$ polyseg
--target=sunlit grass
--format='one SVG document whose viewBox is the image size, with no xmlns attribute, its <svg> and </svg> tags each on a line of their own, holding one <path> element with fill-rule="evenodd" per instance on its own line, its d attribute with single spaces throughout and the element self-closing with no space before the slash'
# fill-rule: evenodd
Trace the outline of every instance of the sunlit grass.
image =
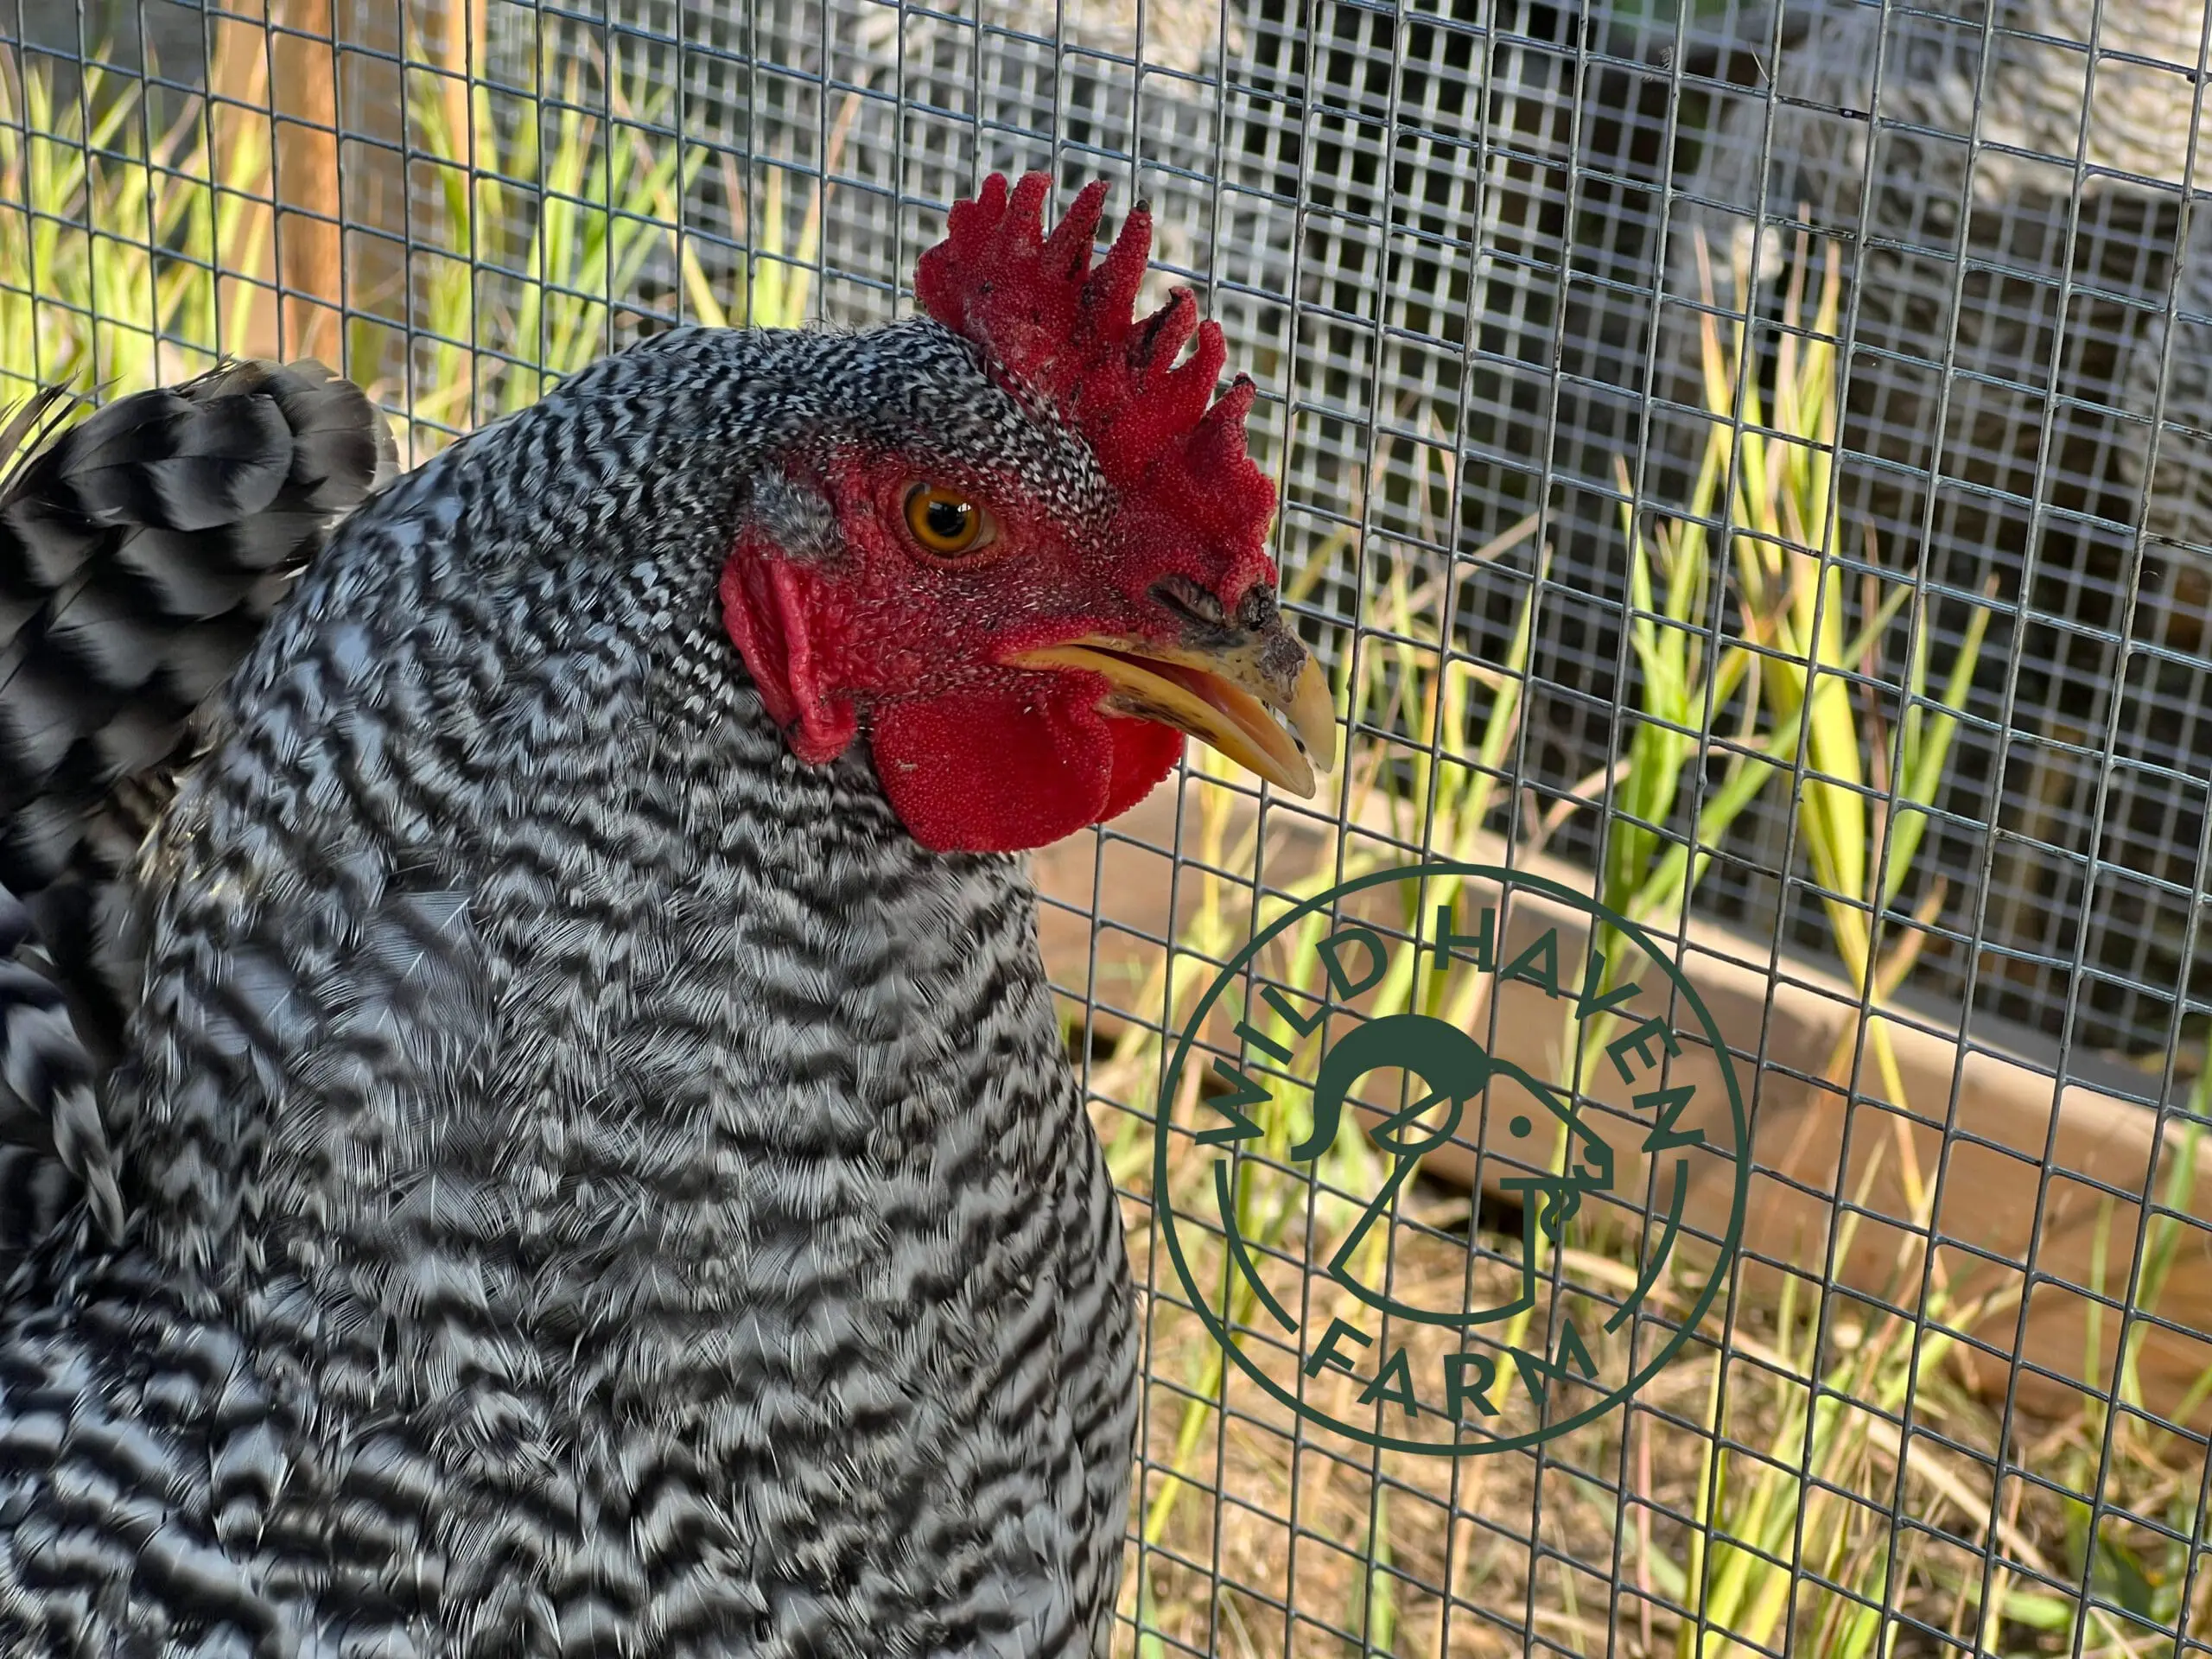
<svg viewBox="0 0 2212 1659">
<path fill-rule="evenodd" d="M 219 145 L 203 103 L 196 99 L 169 127 L 153 133 L 139 83 L 86 67 L 81 96 L 57 97 L 50 78 L 0 51 L 0 406 L 13 406 L 38 389 L 58 385 L 143 387 L 213 366 L 217 343 L 244 339 L 258 286 L 267 283 L 271 232 L 268 124 L 231 119 Z"/>
<path fill-rule="evenodd" d="M 553 385 L 632 336 L 647 318 L 631 298 L 647 262 L 660 255 L 672 263 L 690 319 L 711 326 L 802 327 L 810 317 L 809 265 L 816 255 L 826 191 L 817 189 L 796 246 L 786 245 L 783 168 L 769 168 L 762 213 L 750 228 L 749 255 L 718 287 L 700 260 L 696 237 L 683 233 L 683 203 L 710 154 L 704 146 L 668 144 L 677 100 L 643 64 L 605 60 L 550 34 L 540 42 L 537 95 L 496 108 L 489 88 L 414 67 L 408 108 L 420 151 L 443 160 L 433 168 L 442 216 L 413 320 L 432 346 L 404 418 L 421 424 L 423 443 L 528 406 Z M 728 154 L 719 160 L 725 195 L 744 235 L 746 192 Z M 851 118 L 849 99 L 837 140 Z"/>
<path fill-rule="evenodd" d="M 727 155 L 719 168 L 747 253 L 719 281 L 702 265 L 696 236 L 682 229 L 687 193 L 710 157 L 704 146 L 661 143 L 675 100 L 643 67 L 547 36 L 538 59 L 537 92 L 501 92 L 439 73 L 411 27 L 405 118 L 433 197 L 406 275 L 416 349 L 407 372 L 378 372 L 375 327 L 357 318 L 354 373 L 391 412 L 405 451 L 422 460 L 460 432 L 533 403 L 555 383 L 660 320 L 630 298 L 649 260 L 666 259 L 692 321 L 796 327 L 808 321 L 824 194 L 817 190 L 795 245 L 785 238 L 785 168 L 770 167 L 758 221 L 747 224 L 747 193 Z M 154 131 L 140 83 L 86 67 L 81 89 L 57 97 L 50 75 L 0 54 L 0 407 L 12 407 L 42 385 L 109 394 L 180 379 L 265 343 L 255 327 L 274 296 L 272 181 L 278 129 L 264 108 L 188 97 L 170 124 Z M 212 79 L 227 85 L 223 58 L 243 37 L 224 31 Z M 265 97 L 265 78 L 249 53 L 242 79 Z M 855 106 L 849 98 L 832 138 L 840 146 Z"/>
</svg>

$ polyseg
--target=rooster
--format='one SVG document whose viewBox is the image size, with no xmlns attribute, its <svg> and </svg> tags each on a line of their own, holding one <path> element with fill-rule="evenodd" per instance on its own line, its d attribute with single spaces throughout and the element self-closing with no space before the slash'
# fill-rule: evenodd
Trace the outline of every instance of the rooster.
<svg viewBox="0 0 2212 1659">
<path fill-rule="evenodd" d="M 1274 490 L 1244 448 L 1249 380 L 1217 397 L 1225 346 L 1186 291 L 1138 317 L 1150 232 L 1141 204 L 1101 260 L 1096 183 L 1047 235 L 1037 174 L 958 204 L 915 277 L 922 315 L 866 334 L 678 329 L 613 356 L 387 486 L 379 422 L 308 374 L 245 365 L 262 443 L 214 442 L 222 382 L 166 393 L 158 445 L 124 399 L 62 436 L 0 502 L 10 660 L 100 660 L 82 683 L 0 674 L 1 845 L 45 848 L 0 872 L 8 1186 L 38 1198 L 0 1237 L 12 1270 L 0 1294 L 0 1652 L 79 1656 L 1065 1656 L 1106 1651 L 1127 1511 L 1138 1375 L 1132 1294 L 1112 1185 L 1061 1046 L 1020 854 L 1122 811 L 1162 781 L 1192 734 L 1281 788 L 1309 795 L 1334 741 L 1325 683 L 1279 613 L 1265 540 Z M 232 584 L 199 606 L 72 602 L 204 580 L 194 533 L 216 536 Z M 128 664 L 192 658 L 185 672 L 129 687 Z M 193 658 L 182 619 L 215 610 L 225 626 Z M 228 639 L 219 693 L 183 716 Z M 304 566 L 271 615 L 262 580 Z M 86 575 L 48 569 L 74 536 Z"/>
</svg>

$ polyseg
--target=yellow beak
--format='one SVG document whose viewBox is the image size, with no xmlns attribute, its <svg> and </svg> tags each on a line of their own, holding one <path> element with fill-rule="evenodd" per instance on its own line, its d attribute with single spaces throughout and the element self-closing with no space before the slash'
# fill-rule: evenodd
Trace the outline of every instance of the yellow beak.
<svg viewBox="0 0 2212 1659">
<path fill-rule="evenodd" d="M 1158 721 L 1191 734 L 1275 786 L 1307 799 L 1316 793 L 1316 768 L 1325 772 L 1334 765 L 1336 729 L 1327 683 L 1317 663 L 1300 647 L 1298 671 L 1287 677 L 1264 664 L 1284 658 L 1279 622 L 1265 631 L 1248 631 L 1224 646 L 1187 648 L 1110 636 L 1092 636 L 1015 655 L 1006 660 L 1016 666 L 1087 671 L 1106 677 L 1112 688 L 1100 706 L 1119 714 Z"/>
</svg>

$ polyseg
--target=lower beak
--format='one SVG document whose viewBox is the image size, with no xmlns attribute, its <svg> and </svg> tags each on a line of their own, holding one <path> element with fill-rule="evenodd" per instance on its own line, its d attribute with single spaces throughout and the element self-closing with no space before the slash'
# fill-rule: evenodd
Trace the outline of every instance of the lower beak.
<svg viewBox="0 0 2212 1659">
<path fill-rule="evenodd" d="M 1269 783 L 1304 798 L 1316 793 L 1316 767 L 1326 772 L 1334 762 L 1336 729 L 1327 683 L 1318 664 L 1276 622 L 1266 629 L 1244 631 L 1225 644 L 1187 648 L 1118 637 L 1091 636 L 1014 655 L 1007 660 L 1020 667 L 1084 671 L 1103 676 L 1112 687 L 1101 706 L 1116 714 L 1157 721 L 1186 732 Z M 1281 665 L 1288 658 L 1299 667 L 1287 675 Z"/>
</svg>

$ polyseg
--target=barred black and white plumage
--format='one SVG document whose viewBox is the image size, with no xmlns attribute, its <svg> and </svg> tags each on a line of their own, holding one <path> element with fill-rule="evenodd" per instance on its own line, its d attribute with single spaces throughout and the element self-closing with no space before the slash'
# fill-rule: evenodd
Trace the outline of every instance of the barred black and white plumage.
<svg viewBox="0 0 2212 1659">
<path fill-rule="evenodd" d="M 1027 881 L 1008 841 L 1146 787 L 1173 758 L 1111 704 L 1158 662 L 1228 708 L 1243 683 L 1317 731 L 1305 660 L 1274 615 L 1258 521 L 1179 506 L 1198 531 L 1129 533 L 1178 487 L 1064 412 L 1051 362 L 1007 357 L 988 313 L 961 330 L 924 318 L 861 336 L 683 329 L 606 360 L 367 500 L 307 569 L 214 702 L 205 741 L 130 873 L 140 996 L 99 1101 L 128 1230 L 105 1249 L 79 1205 L 32 1244 L 0 1298 L 0 1652 L 90 1656 L 663 1656 L 850 1659 L 1103 1654 L 1119 1573 L 1136 1400 L 1136 1332 L 1116 1197 L 1061 1044 Z M 964 562 L 897 541 L 907 478 L 957 482 L 988 505 L 995 551 Z M 1010 652 L 1123 629 L 1130 664 L 1098 672 L 1008 663 Z M 1179 414 L 1222 499 L 1256 499 L 1239 445 Z M 1127 352 L 1134 397 L 1151 385 L 1125 327 L 1091 349 L 1090 393 Z M 1247 726 L 1224 735 L 1294 783 L 1289 741 Z M 848 718 L 861 741 L 808 758 Z"/>
</svg>

